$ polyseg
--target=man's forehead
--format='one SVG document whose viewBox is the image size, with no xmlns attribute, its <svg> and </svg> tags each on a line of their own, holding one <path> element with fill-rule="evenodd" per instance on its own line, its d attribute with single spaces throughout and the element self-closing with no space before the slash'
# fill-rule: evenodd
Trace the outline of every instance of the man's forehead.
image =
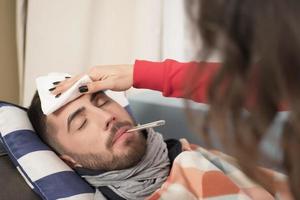
<svg viewBox="0 0 300 200">
<path fill-rule="evenodd" d="M 84 94 L 81 96 L 68 103 L 50 115 L 54 114 L 52 115 L 56 116 L 61 115 L 66 109 L 71 108 L 72 108 L 73 105 L 76 106 L 78 102 L 79 104 L 80 102 L 80 106 L 84 106 L 81 103 L 83 102 L 81 101 L 86 101 L 88 103 L 93 100 L 96 98 L 94 97 L 103 98 L 108 96 L 102 91 L 100 91 L 90 94 Z"/>
</svg>

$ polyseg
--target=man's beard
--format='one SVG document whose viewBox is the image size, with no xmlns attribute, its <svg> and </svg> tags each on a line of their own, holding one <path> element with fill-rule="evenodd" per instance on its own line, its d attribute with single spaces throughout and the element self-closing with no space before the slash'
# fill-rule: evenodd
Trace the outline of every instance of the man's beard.
<svg viewBox="0 0 300 200">
<path fill-rule="evenodd" d="M 118 129 L 123 126 L 131 124 L 128 122 L 118 122 L 111 128 L 111 133 L 105 144 L 106 148 L 111 152 L 110 155 L 104 154 L 99 153 L 99 154 L 92 153 L 86 154 L 75 154 L 70 152 L 69 155 L 79 163 L 85 168 L 96 170 L 101 170 L 108 171 L 126 169 L 134 166 L 138 164 L 141 160 L 146 152 L 147 144 L 145 136 L 140 132 L 136 140 L 128 140 L 124 141 L 124 145 L 127 146 L 126 152 L 117 155 L 113 153 L 113 139 Z"/>
</svg>

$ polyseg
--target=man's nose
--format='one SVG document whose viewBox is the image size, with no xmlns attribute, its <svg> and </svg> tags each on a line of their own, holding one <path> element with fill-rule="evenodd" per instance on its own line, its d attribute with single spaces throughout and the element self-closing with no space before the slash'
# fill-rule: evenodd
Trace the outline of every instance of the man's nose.
<svg viewBox="0 0 300 200">
<path fill-rule="evenodd" d="M 110 112 L 103 110 L 101 110 L 101 117 L 103 121 L 103 131 L 108 131 L 112 124 L 113 123 L 115 122 L 116 118 L 114 114 Z"/>
</svg>

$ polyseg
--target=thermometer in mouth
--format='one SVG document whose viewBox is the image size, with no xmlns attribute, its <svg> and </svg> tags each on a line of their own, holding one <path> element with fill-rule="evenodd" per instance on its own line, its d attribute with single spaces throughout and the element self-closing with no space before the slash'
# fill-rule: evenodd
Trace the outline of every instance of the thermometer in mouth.
<svg viewBox="0 0 300 200">
<path fill-rule="evenodd" d="M 160 121 L 156 121 L 149 123 L 145 124 L 136 126 L 126 131 L 127 132 L 131 132 L 145 129 L 150 128 L 156 127 L 160 126 L 165 125 L 165 120 L 158 120 Z"/>
</svg>

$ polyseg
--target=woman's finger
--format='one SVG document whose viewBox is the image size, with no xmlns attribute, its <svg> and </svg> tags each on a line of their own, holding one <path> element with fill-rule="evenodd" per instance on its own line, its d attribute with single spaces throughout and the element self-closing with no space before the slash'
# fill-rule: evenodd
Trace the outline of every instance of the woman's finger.
<svg viewBox="0 0 300 200">
<path fill-rule="evenodd" d="M 182 138 L 178 140 L 181 142 L 182 147 L 182 151 L 191 151 L 192 149 L 191 150 L 190 144 L 185 138 Z"/>
<path fill-rule="evenodd" d="M 113 86 L 114 82 L 110 79 L 105 79 L 107 80 L 100 81 L 96 81 L 89 83 L 86 85 L 84 85 L 78 88 L 80 93 L 94 93 L 98 91 L 105 90 L 113 88 Z"/>
<path fill-rule="evenodd" d="M 70 88 L 75 82 L 79 80 L 79 77 L 80 79 L 82 75 L 76 75 L 76 76 L 69 78 L 68 78 L 61 82 L 57 84 L 53 83 L 53 88 L 49 89 L 54 96 L 55 94 L 55 96 L 60 94 L 64 92 Z"/>
</svg>

